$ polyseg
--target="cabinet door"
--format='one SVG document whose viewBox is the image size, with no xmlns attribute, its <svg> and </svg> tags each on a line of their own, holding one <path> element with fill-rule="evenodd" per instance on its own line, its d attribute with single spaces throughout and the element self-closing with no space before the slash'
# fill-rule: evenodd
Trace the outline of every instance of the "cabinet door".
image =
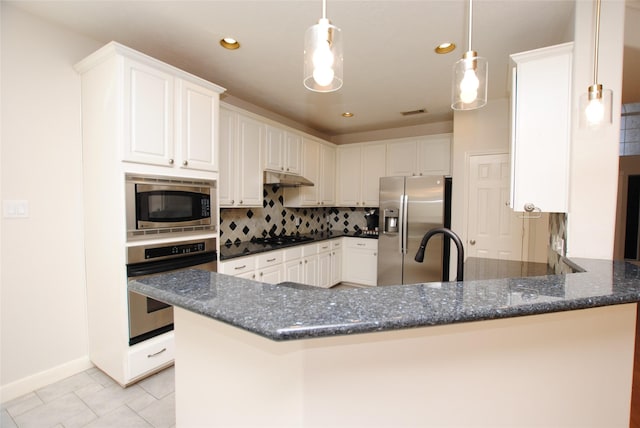
<svg viewBox="0 0 640 428">
<path fill-rule="evenodd" d="M 233 206 L 235 202 L 234 180 L 233 178 L 236 170 L 235 163 L 235 145 L 237 133 L 237 113 L 231 111 L 221 107 L 219 118 L 220 125 L 219 128 L 219 155 L 220 159 L 219 166 L 219 172 L 218 191 L 220 206 Z"/>
<path fill-rule="evenodd" d="M 304 283 L 305 279 L 303 273 L 303 259 L 298 259 L 284 263 L 284 281 L 287 281 L 299 283 Z"/>
<path fill-rule="evenodd" d="M 321 170 L 320 177 L 318 178 L 320 186 L 319 190 L 320 192 L 320 205 L 331 206 L 335 204 L 335 190 L 336 148 L 321 144 L 320 144 L 320 160 Z"/>
<path fill-rule="evenodd" d="M 304 258 L 304 284 L 315 286 L 319 286 L 318 273 L 319 255 L 314 255 L 312 256 L 308 256 Z"/>
<path fill-rule="evenodd" d="M 124 62 L 124 96 L 123 117 L 124 121 L 123 152 L 123 160 L 156 165 L 173 166 L 174 156 L 174 78 L 169 74 L 127 58 Z"/>
<path fill-rule="evenodd" d="M 268 125 L 265 128 L 265 135 L 264 168 L 273 171 L 280 171 L 284 170 L 283 158 L 284 156 L 284 130 Z"/>
<path fill-rule="evenodd" d="M 285 149 L 283 154 L 284 168 L 289 173 L 298 175 L 301 174 L 302 168 L 302 138 L 300 135 L 288 132 L 285 132 L 284 137 L 285 144 L 284 145 Z"/>
<path fill-rule="evenodd" d="M 319 201 L 319 187 L 320 173 L 319 169 L 320 161 L 320 145 L 318 142 L 305 138 L 303 141 L 302 154 L 303 152 L 302 169 L 302 175 L 314 183 L 314 186 L 309 187 L 307 186 L 299 188 L 300 190 L 300 205 L 305 206 L 316 206 Z"/>
<path fill-rule="evenodd" d="M 337 206 L 349 206 L 351 207 L 360 206 L 361 196 L 360 184 L 361 180 L 361 146 L 353 147 L 339 147 L 337 150 L 337 174 L 338 178 L 337 191 Z"/>
<path fill-rule="evenodd" d="M 342 260 L 343 254 L 341 249 L 335 249 L 337 250 L 332 250 L 331 255 L 331 286 L 338 284 L 342 281 Z"/>
<path fill-rule="evenodd" d="M 369 249 L 364 249 L 348 248 L 345 260 L 345 265 L 343 266 L 344 274 L 344 280 L 352 283 L 375 286 L 377 282 L 377 251 Z"/>
<path fill-rule="evenodd" d="M 512 159 L 511 208 L 517 211 L 525 211 L 525 205 L 532 204 L 538 212 L 567 212 L 568 208 L 570 134 L 571 130 L 572 44 L 568 43 L 510 56 L 515 64 L 512 94 L 512 134 L 511 153 Z"/>
<path fill-rule="evenodd" d="M 264 138 L 264 125 L 258 121 L 239 113 L 238 118 L 238 150 L 237 154 L 238 158 L 238 168 L 235 175 L 236 187 L 236 206 L 255 206 L 262 207 L 263 195 L 263 179 L 261 157 L 262 142 Z"/>
<path fill-rule="evenodd" d="M 375 207 L 379 206 L 379 184 L 380 178 L 385 176 L 386 172 L 386 146 L 383 144 L 367 145 L 362 147 L 362 182 L 361 186 L 362 190 L 362 205 L 368 207 Z"/>
<path fill-rule="evenodd" d="M 416 174 L 417 167 L 416 154 L 416 141 L 396 141 L 394 142 L 387 143 L 387 176 L 411 176 Z"/>
<path fill-rule="evenodd" d="M 332 286 L 331 279 L 332 281 L 331 270 L 331 265 L 332 259 L 330 250 L 319 254 L 318 257 L 318 286 L 324 288 L 328 288 Z"/>
<path fill-rule="evenodd" d="M 179 80 L 178 84 L 179 104 L 178 102 L 179 114 L 178 131 L 180 152 L 179 161 L 181 168 L 193 169 L 207 171 L 218 171 L 218 151 L 216 142 L 218 115 L 219 94 L 188 81 Z"/>
<path fill-rule="evenodd" d="M 417 142 L 417 173 L 420 175 L 449 175 L 451 169 L 450 165 L 451 161 L 451 137 L 448 133 L 447 135 L 432 136 L 422 139 Z"/>
<path fill-rule="evenodd" d="M 277 265 L 266 267 L 258 271 L 257 274 L 256 280 L 262 282 L 273 284 L 277 284 L 283 281 L 283 268 L 282 264 L 277 264 Z"/>
</svg>

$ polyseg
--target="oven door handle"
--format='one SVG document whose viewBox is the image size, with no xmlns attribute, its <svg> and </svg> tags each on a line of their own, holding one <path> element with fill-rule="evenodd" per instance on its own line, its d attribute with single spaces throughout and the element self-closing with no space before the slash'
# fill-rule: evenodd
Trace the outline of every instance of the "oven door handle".
<svg viewBox="0 0 640 428">
<path fill-rule="evenodd" d="M 143 262 L 131 264 L 127 264 L 127 275 L 129 278 L 159 273 L 173 270 L 182 269 L 208 263 L 217 261 L 217 252 L 213 251 L 211 252 L 201 253 L 167 260 Z"/>
</svg>

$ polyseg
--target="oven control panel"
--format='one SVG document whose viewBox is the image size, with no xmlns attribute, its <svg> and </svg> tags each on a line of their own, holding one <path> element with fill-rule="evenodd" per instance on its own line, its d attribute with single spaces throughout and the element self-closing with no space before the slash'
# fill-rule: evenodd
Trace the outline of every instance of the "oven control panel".
<svg viewBox="0 0 640 428">
<path fill-rule="evenodd" d="M 202 252 L 206 250 L 205 242 L 203 240 L 202 242 L 198 242 L 180 245 L 170 245 L 161 247 L 149 248 L 145 248 L 145 259 L 152 259 L 160 257 L 183 255 L 195 253 Z"/>
</svg>

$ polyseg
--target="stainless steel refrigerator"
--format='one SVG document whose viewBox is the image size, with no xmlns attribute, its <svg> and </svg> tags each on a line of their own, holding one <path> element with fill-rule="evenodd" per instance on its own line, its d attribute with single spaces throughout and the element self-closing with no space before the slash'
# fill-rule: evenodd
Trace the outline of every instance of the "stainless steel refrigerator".
<svg viewBox="0 0 640 428">
<path fill-rule="evenodd" d="M 416 263 L 414 258 L 424 234 L 432 228 L 441 227 L 450 228 L 451 210 L 451 178 L 442 176 L 413 176 L 411 177 L 384 177 L 380 179 L 380 201 L 378 251 L 378 285 L 397 285 L 449 280 L 449 263 L 450 241 L 441 234 L 433 236 L 428 242 L 423 263 Z"/>
</svg>

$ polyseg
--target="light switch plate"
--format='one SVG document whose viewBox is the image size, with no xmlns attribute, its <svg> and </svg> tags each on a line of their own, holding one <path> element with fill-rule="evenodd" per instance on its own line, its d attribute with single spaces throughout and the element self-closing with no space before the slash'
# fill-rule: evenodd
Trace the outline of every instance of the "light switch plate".
<svg viewBox="0 0 640 428">
<path fill-rule="evenodd" d="M 29 218 L 29 204 L 27 200 L 3 200 L 3 214 L 5 218 Z"/>
</svg>

